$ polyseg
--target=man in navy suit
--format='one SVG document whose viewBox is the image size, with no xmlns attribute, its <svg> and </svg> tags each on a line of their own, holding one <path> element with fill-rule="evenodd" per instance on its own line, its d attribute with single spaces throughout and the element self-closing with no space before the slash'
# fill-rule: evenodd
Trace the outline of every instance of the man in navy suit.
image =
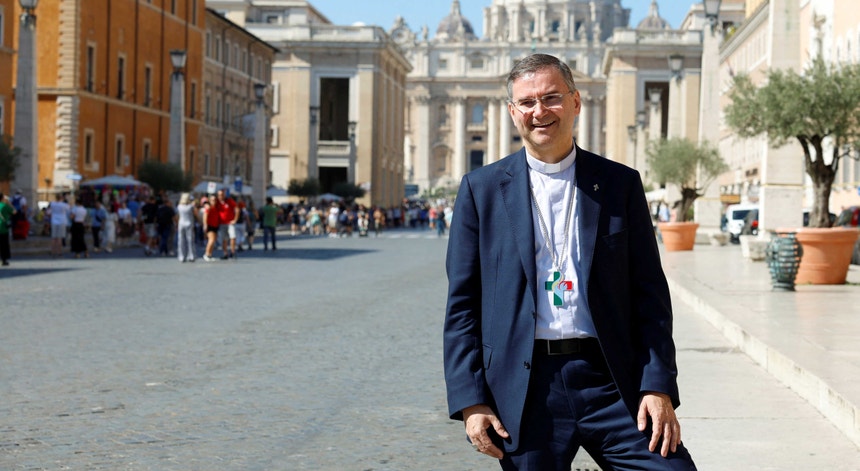
<svg viewBox="0 0 860 471">
<path fill-rule="evenodd" d="M 696 469 L 681 440 L 680 426 L 673 409 L 679 405 L 670 295 L 662 268 L 640 176 L 636 171 L 576 147 L 572 128 L 582 105 L 569 67 L 552 55 L 534 54 L 517 63 L 507 78 L 508 110 L 523 140 L 525 149 L 466 175 L 460 185 L 453 215 L 446 263 L 449 285 L 444 334 L 444 363 L 450 417 L 463 421 L 473 448 L 499 460 L 504 470 L 568 470 L 579 447 L 584 447 L 603 469 L 620 470 Z"/>
</svg>

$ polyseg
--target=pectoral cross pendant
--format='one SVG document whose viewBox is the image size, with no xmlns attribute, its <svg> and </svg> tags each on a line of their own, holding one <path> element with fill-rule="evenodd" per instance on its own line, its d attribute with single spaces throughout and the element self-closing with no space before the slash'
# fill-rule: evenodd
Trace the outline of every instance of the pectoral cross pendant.
<svg viewBox="0 0 860 471">
<path fill-rule="evenodd" d="M 552 272 L 551 278 L 545 282 L 545 291 L 551 291 L 553 295 L 553 306 L 562 306 L 564 302 L 563 295 L 564 291 L 568 291 L 572 290 L 572 282 L 568 280 L 564 280 L 561 272 L 556 270 Z"/>
</svg>

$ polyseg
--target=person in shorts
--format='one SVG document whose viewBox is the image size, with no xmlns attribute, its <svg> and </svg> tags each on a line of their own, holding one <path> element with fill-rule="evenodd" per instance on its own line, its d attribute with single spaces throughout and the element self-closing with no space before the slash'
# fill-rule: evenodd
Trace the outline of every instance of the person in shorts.
<svg viewBox="0 0 860 471">
<path fill-rule="evenodd" d="M 236 225 L 239 215 L 236 202 L 231 198 L 227 196 L 223 189 L 217 191 L 214 209 L 218 214 L 221 224 L 219 227 L 219 235 L 222 242 L 223 254 L 221 258 L 223 260 L 230 258 L 236 258 Z"/>
</svg>

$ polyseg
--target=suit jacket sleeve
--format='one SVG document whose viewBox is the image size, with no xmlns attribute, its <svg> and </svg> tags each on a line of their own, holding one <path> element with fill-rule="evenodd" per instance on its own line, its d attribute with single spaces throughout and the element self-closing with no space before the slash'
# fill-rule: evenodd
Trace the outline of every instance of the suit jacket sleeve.
<svg viewBox="0 0 860 471">
<path fill-rule="evenodd" d="M 481 320 L 481 277 L 479 247 L 479 216 L 468 178 L 464 176 L 457 197 L 450 229 L 446 263 L 449 285 L 448 298 L 444 328 L 444 365 L 450 418 L 462 420 L 462 409 L 477 404 L 487 404 L 489 400 L 482 364 Z"/>
</svg>

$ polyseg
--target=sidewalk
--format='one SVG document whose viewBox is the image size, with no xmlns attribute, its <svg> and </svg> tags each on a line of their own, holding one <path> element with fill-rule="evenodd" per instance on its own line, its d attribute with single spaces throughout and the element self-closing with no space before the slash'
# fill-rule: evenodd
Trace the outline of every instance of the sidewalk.
<svg viewBox="0 0 860 471">
<path fill-rule="evenodd" d="M 738 245 L 723 246 L 697 245 L 692 252 L 662 252 L 663 264 L 672 292 L 715 326 L 728 340 L 771 374 L 809 402 L 853 442 L 860 446 L 860 329 L 860 267 L 852 264 L 846 285 L 817 286 L 807 285 L 796 287 L 796 292 L 772 292 L 769 270 L 765 262 L 752 262 L 743 258 Z"/>
</svg>

